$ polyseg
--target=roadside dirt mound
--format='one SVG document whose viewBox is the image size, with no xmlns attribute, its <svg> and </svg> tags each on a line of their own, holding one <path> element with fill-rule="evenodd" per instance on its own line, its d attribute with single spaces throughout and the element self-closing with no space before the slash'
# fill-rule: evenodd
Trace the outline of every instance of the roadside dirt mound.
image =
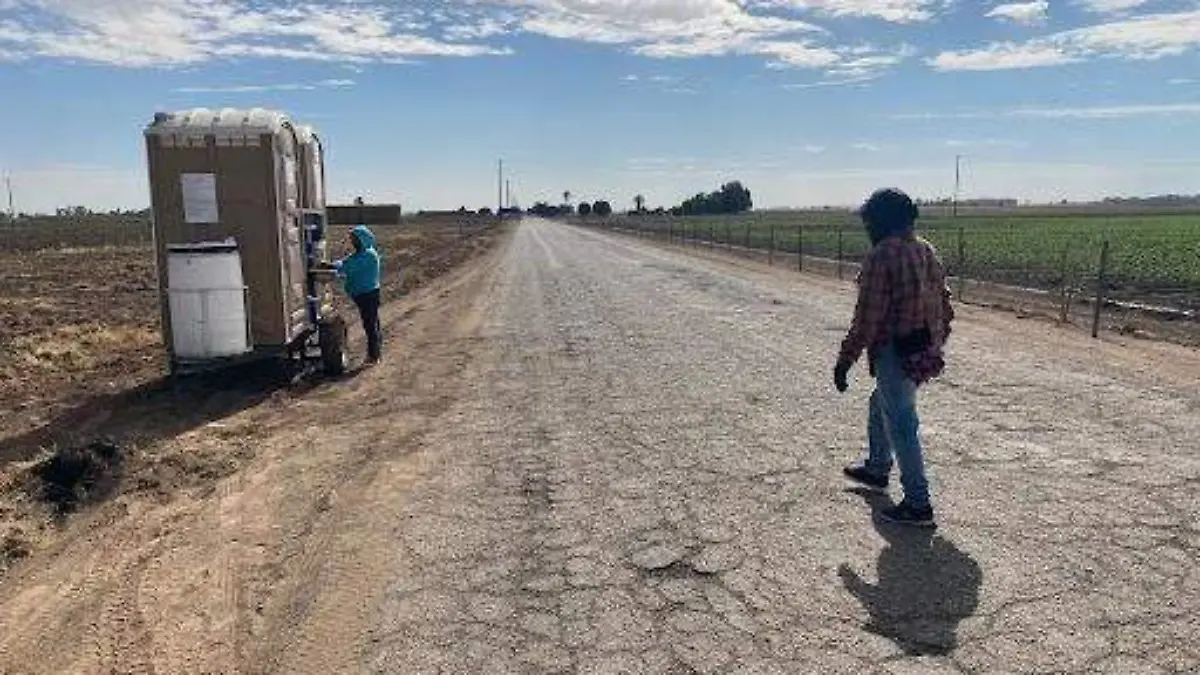
<svg viewBox="0 0 1200 675">
<path fill-rule="evenodd" d="M 124 450 L 111 441 L 99 440 L 83 446 L 60 450 L 45 460 L 35 465 L 31 473 L 34 478 L 33 497 L 50 505 L 58 515 L 69 513 L 87 502 L 102 499 L 115 490 L 119 483 L 125 459 Z"/>
<path fill-rule="evenodd" d="M 22 530 L 16 529 L 5 534 L 0 540 L 0 571 L 4 570 L 7 566 L 30 555 L 33 549 Z"/>
</svg>

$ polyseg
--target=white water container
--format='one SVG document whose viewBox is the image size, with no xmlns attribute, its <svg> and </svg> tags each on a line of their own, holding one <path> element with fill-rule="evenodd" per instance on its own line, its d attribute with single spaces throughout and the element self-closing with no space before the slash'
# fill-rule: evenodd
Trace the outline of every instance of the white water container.
<svg viewBox="0 0 1200 675">
<path fill-rule="evenodd" d="M 221 242 L 168 246 L 167 265 L 170 320 L 174 358 L 185 360 L 200 360 L 238 356 L 251 351 L 248 334 L 246 288 L 243 280 L 240 256 L 236 243 L 231 239 Z"/>
</svg>

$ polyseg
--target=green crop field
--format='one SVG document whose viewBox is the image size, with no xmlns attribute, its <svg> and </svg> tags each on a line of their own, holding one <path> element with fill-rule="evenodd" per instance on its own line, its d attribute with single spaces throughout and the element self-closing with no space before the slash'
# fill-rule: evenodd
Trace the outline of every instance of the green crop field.
<svg viewBox="0 0 1200 675">
<path fill-rule="evenodd" d="M 1020 209 L 988 215 L 939 216 L 921 219 L 919 232 L 938 247 L 951 273 L 986 281 L 1048 289 L 1092 286 L 1099 272 L 1103 242 L 1109 242 L 1109 262 L 1104 273 L 1112 298 L 1163 304 L 1184 309 L 1200 310 L 1200 214 L 1057 214 L 1041 212 L 1024 213 Z M 625 219 L 627 224 L 714 242 L 768 249 L 774 232 L 776 250 L 795 253 L 800 242 L 806 256 L 838 258 L 839 245 L 845 260 L 858 262 L 868 249 L 868 241 L 858 218 L 846 211 L 759 212 L 729 217 L 674 218 L 654 216 Z"/>
</svg>

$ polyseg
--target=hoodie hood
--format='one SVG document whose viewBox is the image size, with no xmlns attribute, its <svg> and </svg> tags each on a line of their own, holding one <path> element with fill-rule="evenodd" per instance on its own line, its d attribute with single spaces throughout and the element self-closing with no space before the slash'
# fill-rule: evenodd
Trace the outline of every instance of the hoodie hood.
<svg viewBox="0 0 1200 675">
<path fill-rule="evenodd" d="M 364 225 L 358 225 L 352 229 L 351 235 L 361 244 L 363 250 L 370 250 L 375 248 L 376 239 L 372 232 Z"/>
</svg>

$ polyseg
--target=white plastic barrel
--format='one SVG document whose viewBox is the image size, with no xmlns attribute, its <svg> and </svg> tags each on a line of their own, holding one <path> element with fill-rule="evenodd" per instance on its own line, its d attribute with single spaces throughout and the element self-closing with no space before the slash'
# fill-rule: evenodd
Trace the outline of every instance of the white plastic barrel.
<svg viewBox="0 0 1200 675">
<path fill-rule="evenodd" d="M 233 239 L 222 242 L 168 246 L 167 271 L 170 319 L 174 355 L 176 359 L 199 360 L 238 356 L 250 351 L 247 323 L 246 295 L 239 252 Z"/>
</svg>

